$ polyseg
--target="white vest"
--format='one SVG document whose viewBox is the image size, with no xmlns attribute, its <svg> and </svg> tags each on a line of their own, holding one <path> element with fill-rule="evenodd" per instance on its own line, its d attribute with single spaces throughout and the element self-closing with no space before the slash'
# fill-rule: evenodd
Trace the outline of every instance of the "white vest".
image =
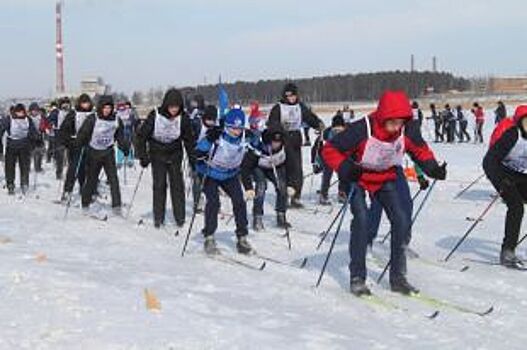
<svg viewBox="0 0 527 350">
<path fill-rule="evenodd" d="M 93 112 L 83 112 L 75 111 L 75 133 L 76 135 L 82 126 L 87 116 L 91 114 Z"/>
<path fill-rule="evenodd" d="M 369 118 L 365 117 L 367 127 L 368 137 L 362 157 L 360 162 L 361 166 L 368 170 L 379 171 L 384 171 L 389 169 L 394 166 L 402 166 L 405 151 L 404 138 L 404 128 L 399 138 L 393 142 L 385 142 L 375 138 L 372 134 Z"/>
<path fill-rule="evenodd" d="M 302 113 L 301 108 L 299 103 L 293 105 L 289 105 L 281 103 L 280 102 L 281 122 L 286 131 L 292 131 L 301 130 L 302 124 Z"/>
<path fill-rule="evenodd" d="M 245 152 L 245 137 L 242 138 L 242 142 L 238 144 L 234 144 L 229 142 L 222 137 L 221 137 L 218 144 L 210 150 L 215 153 L 210 162 L 211 166 L 229 170 L 235 169 L 239 167 L 242 163 Z"/>
<path fill-rule="evenodd" d="M 93 131 L 92 136 L 90 143 L 90 147 L 96 150 L 105 150 L 111 147 L 114 143 L 115 134 L 118 126 L 118 119 L 112 120 L 105 120 L 100 118 L 96 115 L 96 120 Z"/>
<path fill-rule="evenodd" d="M 285 162 L 286 158 L 285 148 L 283 146 L 282 149 L 277 153 L 270 155 L 264 155 L 262 154 L 259 158 L 258 162 L 258 166 L 265 169 L 271 169 L 278 166 L 282 165 Z"/>
<path fill-rule="evenodd" d="M 179 138 L 181 134 L 181 121 L 182 115 L 178 116 L 172 119 L 167 118 L 162 115 L 156 109 L 156 113 L 154 125 L 153 139 L 159 142 L 167 144 L 173 142 Z"/>
<path fill-rule="evenodd" d="M 29 131 L 29 120 L 27 117 L 22 119 L 18 118 L 11 118 L 10 125 L 10 132 L 8 136 L 10 139 L 15 140 L 20 140 L 28 137 Z"/>
<path fill-rule="evenodd" d="M 522 137 L 520 132 L 518 129 L 518 140 L 514 146 L 507 155 L 502 162 L 503 165 L 512 170 L 520 173 L 527 174 L 527 140 Z"/>
</svg>

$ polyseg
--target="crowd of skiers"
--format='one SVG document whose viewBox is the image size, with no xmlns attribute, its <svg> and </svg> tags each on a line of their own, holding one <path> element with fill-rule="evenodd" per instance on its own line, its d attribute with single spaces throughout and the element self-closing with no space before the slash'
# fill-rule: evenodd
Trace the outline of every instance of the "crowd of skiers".
<svg viewBox="0 0 527 350">
<path fill-rule="evenodd" d="M 0 134 L 8 134 L 5 148 L 5 178 L 8 194 L 15 194 L 15 166 L 19 165 L 21 193 L 28 192 L 30 163 L 37 173 L 43 171 L 42 160 L 54 161 L 56 178 L 63 182 L 61 202 L 69 206 L 77 182 L 83 211 L 89 213 L 91 204 L 97 199 L 101 170 L 104 169 L 111 194 L 111 206 L 115 215 L 123 215 L 118 170 L 133 166 L 136 158 L 143 171 L 151 167 L 153 220 L 156 229 L 165 225 L 167 191 L 170 195 L 173 217 L 178 228 L 186 224 L 185 168 L 189 170 L 192 182 L 193 214 L 204 211 L 204 248 L 207 254 L 220 254 L 215 239 L 221 203 L 220 194 L 225 194 L 232 203 L 238 253 L 249 254 L 254 251 L 248 240 L 249 228 L 247 202 L 252 201 L 252 230 L 264 231 L 264 205 L 267 188 L 271 184 L 277 196 L 274 205 L 277 227 L 288 230 L 291 226 L 287 219 L 287 210 L 304 208 L 301 198 L 304 182 L 302 145 L 311 145 L 309 131 L 314 128 L 316 136 L 311 151 L 312 176 L 322 174 L 318 205 L 329 205 L 329 191 L 333 174 L 337 175 L 339 201 L 353 212 L 350 242 L 350 284 L 352 293 L 359 296 L 371 293 L 366 284 L 366 252 L 377 233 L 382 212 L 386 213 L 391 225 L 390 283 L 392 290 L 406 294 L 419 291 L 406 280 L 406 251 L 411 238 L 413 204 L 403 166 L 405 154 L 414 162 L 420 189 L 425 190 L 429 185 L 428 177 L 439 181 L 446 178 L 446 164 L 438 162 L 422 135 L 424 116 L 417 103 L 411 103 L 403 91 L 387 91 L 382 95 L 374 112 L 358 119 L 348 105 L 335 115 L 328 126 L 301 100 L 297 85 L 290 83 L 284 87 L 280 101 L 272 107 L 267 118 L 260 110 L 257 102 L 252 103 L 248 117 L 239 105 L 233 105 L 225 115 L 198 95 L 188 106 L 181 92 L 173 87 L 167 91 L 161 104 L 141 120 L 129 102 L 115 104 L 111 96 L 99 96 L 95 104 L 87 94 L 79 95 L 74 104 L 66 97 L 52 104 L 49 112 L 34 103 L 28 108 L 18 103 L 0 121 Z M 527 110 L 519 109 L 513 119 L 506 118 L 505 106 L 501 102 L 495 114 L 500 136 L 494 136 L 484 163 L 484 170 L 508 206 L 506 236 L 502 251 L 502 263 L 508 266 L 521 263 L 514 252 L 517 241 L 527 187 L 525 155 L 527 151 Z M 435 122 L 435 142 L 471 141 L 466 114 L 459 105 L 453 111 L 448 104 L 440 113 L 431 105 L 431 119 Z M 483 108 L 475 102 L 472 111 L 476 122 L 475 139 L 483 143 L 482 128 L 485 120 Z"/>
</svg>

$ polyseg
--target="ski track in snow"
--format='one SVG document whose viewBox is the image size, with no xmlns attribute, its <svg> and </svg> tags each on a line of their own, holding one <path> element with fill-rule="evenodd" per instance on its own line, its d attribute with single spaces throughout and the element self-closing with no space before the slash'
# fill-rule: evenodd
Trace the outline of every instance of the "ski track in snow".
<svg viewBox="0 0 527 350">
<path fill-rule="evenodd" d="M 376 294 L 406 310 L 391 310 L 366 303 L 349 295 L 348 246 L 350 217 L 348 213 L 324 279 L 317 290 L 314 286 L 333 233 L 319 251 L 314 251 L 320 234 L 338 211 L 334 186 L 331 193 L 335 206 L 331 215 L 301 211 L 289 211 L 293 249 L 290 253 L 281 231 L 274 227 L 274 190 L 269 186 L 265 218 L 266 232 L 250 234 L 250 240 L 261 255 L 299 263 L 306 256 L 310 259 L 305 269 L 276 265 L 268 261 L 265 271 L 254 271 L 208 259 L 202 254 L 202 240 L 199 233 L 204 218 L 198 215 L 186 256 L 181 259 L 180 254 L 187 225 L 176 238 L 171 212 L 167 209 L 168 229 L 155 231 L 151 224 L 151 182 L 149 169 L 145 174 L 129 220 L 110 216 L 106 223 L 83 217 L 77 197 L 65 221 L 63 207 L 50 203 L 59 195 L 50 165 L 46 163 L 46 173 L 39 177 L 38 200 L 33 192 L 23 201 L 0 193 L 0 349 L 351 349 L 494 349 L 498 348 L 523 349 L 522 328 L 527 321 L 527 275 L 500 267 L 472 264 L 467 272 L 455 271 L 468 263 L 463 258 L 497 259 L 503 232 L 505 207 L 500 201 L 444 268 L 409 259 L 409 279 L 426 294 L 480 310 L 494 304 L 495 312 L 484 318 L 444 309 L 434 321 L 425 318 L 435 310 L 427 305 L 390 294 L 386 278 L 379 286 L 374 282 L 382 269 L 369 261 L 369 283 Z M 438 158 L 448 160 L 448 181 L 439 183 L 414 227 L 412 248 L 427 260 L 440 261 L 470 224 L 465 217 L 477 217 L 490 200 L 493 189 L 485 178 L 459 199 L 453 200 L 458 191 L 481 173 L 480 165 L 486 146 L 470 144 L 456 145 L 431 144 Z M 227 218 L 221 220 L 217 238 L 222 249 L 234 251 L 233 221 L 226 227 Z M 305 180 L 304 203 L 315 208 L 320 178 Z M 147 311 L 143 294 L 146 287 L 155 294 L 162 305 L 159 312 Z M 121 187 L 124 202 L 129 201 L 139 172 L 128 170 L 128 185 Z M 376 243 L 372 253 L 385 263 L 390 246 Z M 229 201 L 222 198 L 222 212 L 232 212 Z M 378 236 L 387 233 L 388 227 L 384 218 Z M 135 225 L 140 218 L 146 218 L 147 225 Z M 307 174 L 307 169 L 308 148 L 304 148 Z M 525 257 L 525 246 L 519 248 L 520 255 Z M 108 203 L 98 206 L 109 211 Z"/>
</svg>

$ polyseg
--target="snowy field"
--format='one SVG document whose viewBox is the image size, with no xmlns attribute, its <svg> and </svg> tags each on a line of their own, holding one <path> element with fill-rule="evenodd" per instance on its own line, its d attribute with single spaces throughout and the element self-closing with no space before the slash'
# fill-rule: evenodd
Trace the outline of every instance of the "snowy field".
<svg viewBox="0 0 527 350">
<path fill-rule="evenodd" d="M 0 349 L 391 349 L 525 349 L 524 327 L 527 322 L 527 274 L 494 266 L 471 262 L 466 259 L 497 260 L 503 233 L 505 206 L 499 202 L 447 264 L 439 262 L 471 224 L 466 217 L 477 217 L 490 201 L 493 189 L 485 178 L 459 199 L 453 199 L 458 191 L 481 173 L 480 162 L 487 146 L 470 144 L 432 145 L 438 158 L 448 161 L 448 181 L 439 182 L 414 227 L 412 247 L 422 257 L 409 260 L 409 279 L 428 296 L 476 310 L 486 310 L 493 304 L 494 312 L 484 317 L 390 293 L 386 279 L 379 285 L 375 281 L 387 259 L 388 245 L 375 244 L 369 260 L 369 285 L 384 302 L 374 303 L 355 298 L 349 294 L 348 247 L 350 213 L 346 217 L 325 277 L 318 289 L 313 288 L 329 245 L 329 240 L 316 252 L 319 235 L 329 224 L 339 208 L 339 204 L 318 211 L 298 210 L 288 212 L 293 247 L 290 252 L 281 231 L 275 228 L 272 189 L 268 193 L 265 221 L 267 232 L 250 233 L 250 240 L 259 253 L 294 265 L 288 266 L 268 262 L 263 272 L 210 259 L 202 253 L 202 237 L 198 234 L 204 218 L 198 215 L 186 256 L 179 256 L 188 225 L 176 236 L 172 217 L 168 212 L 169 226 L 157 232 L 151 225 L 151 172 L 146 171 L 129 219 L 111 217 L 105 223 L 81 215 L 77 196 L 66 221 L 63 207 L 52 202 L 60 196 L 50 163 L 46 165 L 46 173 L 38 179 L 38 188 L 24 199 L 0 194 Z M 220 246 L 226 253 L 234 251 L 233 223 L 229 222 L 230 203 L 223 198 L 223 215 L 217 237 Z M 305 182 L 304 204 L 315 210 L 319 178 Z M 126 186 L 122 184 L 123 203 L 129 203 L 139 170 L 128 170 Z M 145 288 L 158 299 L 158 310 L 147 309 L 145 299 Z M 257 266 L 262 260 L 245 257 L 246 262 Z M 525 257 L 527 243 L 518 249 L 520 256 Z M 379 234 L 383 236 L 389 227 L 384 221 Z M 109 204 L 103 201 L 97 207 L 109 211 Z M 306 268 L 298 268 L 304 257 L 308 258 Z M 441 312 L 433 319 L 427 318 L 436 310 Z M 136 225 L 142 217 L 146 224 Z"/>
</svg>

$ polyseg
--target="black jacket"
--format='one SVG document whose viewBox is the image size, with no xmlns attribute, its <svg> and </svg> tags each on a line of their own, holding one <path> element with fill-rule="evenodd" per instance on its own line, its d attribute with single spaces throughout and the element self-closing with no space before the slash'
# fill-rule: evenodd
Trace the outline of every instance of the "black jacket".
<svg viewBox="0 0 527 350">
<path fill-rule="evenodd" d="M 7 136 L 6 149 L 22 149 L 26 148 L 31 149 L 39 139 L 39 135 L 37 130 L 31 118 L 29 116 L 25 118 L 27 118 L 29 122 L 28 137 L 17 140 L 12 139 Z M 10 130 L 11 120 L 12 116 L 7 116 L 0 119 L 0 139 L 2 139 L 5 132 L 10 136 Z"/>
<path fill-rule="evenodd" d="M 94 128 L 96 122 L 97 114 L 94 113 L 86 117 L 86 118 L 79 131 L 75 140 L 72 144 L 72 147 L 77 148 L 88 147 L 88 152 L 95 157 L 103 157 L 109 154 L 113 154 L 114 150 L 113 145 L 105 150 L 96 150 L 88 146 L 91 141 Z M 124 126 L 121 120 L 117 120 L 116 114 L 113 114 L 107 119 L 113 121 L 117 121 L 118 125 L 114 137 L 118 144 L 118 146 L 123 152 L 128 153 L 130 148 L 130 144 L 124 136 Z"/>
<path fill-rule="evenodd" d="M 508 179 L 514 182 L 527 182 L 527 175 L 515 171 L 503 165 L 503 161 L 515 145 L 519 138 L 518 127 L 514 126 L 505 131 L 501 137 L 490 147 L 483 159 L 483 167 L 486 175 L 496 189 L 499 191 L 504 179 Z M 527 137 L 527 135 L 525 135 L 521 137 Z"/>
<path fill-rule="evenodd" d="M 298 102 L 300 105 L 302 117 L 302 123 L 309 125 L 312 128 L 319 130 L 323 128 L 323 122 L 319 119 L 317 115 L 310 110 L 304 103 Z M 267 123 L 268 127 L 279 127 L 282 125 L 281 116 L 281 112 L 280 103 L 287 103 L 283 100 L 277 104 L 271 109 Z M 294 131 L 286 133 L 288 145 L 292 147 L 302 147 L 302 137 L 300 132 Z"/>
<path fill-rule="evenodd" d="M 181 152 L 184 146 L 191 163 L 194 162 L 195 136 L 189 116 L 185 113 L 179 115 L 178 118 L 181 118 L 181 137 L 170 143 L 163 143 L 154 139 L 153 136 L 155 125 L 156 112 L 154 109 L 148 116 L 142 125 L 137 130 L 135 144 L 136 153 L 139 158 L 143 158 L 148 156 L 153 159 L 167 160 L 173 157 L 176 152 Z M 166 117 L 165 115 L 160 113 L 161 117 Z"/>
</svg>

